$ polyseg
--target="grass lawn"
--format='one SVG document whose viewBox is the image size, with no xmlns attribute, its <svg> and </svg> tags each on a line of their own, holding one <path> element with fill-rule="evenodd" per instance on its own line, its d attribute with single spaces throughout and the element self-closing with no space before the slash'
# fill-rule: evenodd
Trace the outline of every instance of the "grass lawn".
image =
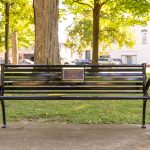
<svg viewBox="0 0 150 150">
<path fill-rule="evenodd" d="M 101 123 L 105 124 L 116 123 L 130 123 L 134 124 L 141 123 L 142 101 L 126 101 L 128 100 L 122 101 L 113 101 L 109 100 L 111 101 L 6 101 L 6 105 L 7 119 L 8 122 L 18 121 L 24 119 L 30 120 L 31 121 L 35 119 L 44 119 L 44 121 L 49 122 L 70 123 L 80 124 L 85 123 L 87 124 L 90 123 L 96 124 Z M 147 103 L 147 119 L 146 117 L 147 123 L 150 123 L 150 114 L 149 103 Z M 1 118 L 1 110 L 0 112 L 0 116 Z M 2 119 L 0 118 L 0 123 Z"/>
</svg>

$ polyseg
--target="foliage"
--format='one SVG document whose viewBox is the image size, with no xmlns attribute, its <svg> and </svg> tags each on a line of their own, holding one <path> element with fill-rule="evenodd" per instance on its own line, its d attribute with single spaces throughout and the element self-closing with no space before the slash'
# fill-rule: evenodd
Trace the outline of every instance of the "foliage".
<svg viewBox="0 0 150 150">
<path fill-rule="evenodd" d="M 18 36 L 18 46 L 21 47 L 28 47 L 32 45 L 33 45 L 34 37 L 34 23 L 33 25 L 34 18 L 32 4 L 32 0 L 9 0 L 10 8 L 10 39 L 13 32 L 17 32 Z M 4 27 L 5 19 L 3 16 L 3 19 L 1 23 L 3 28 L 0 29 L 0 50 L 4 49 Z M 2 11 L 3 15 L 4 16 L 5 3 L 3 2 L 4 3 L 0 3 L 0 11 Z"/>
<path fill-rule="evenodd" d="M 4 29 L 4 7 L 2 3 L 0 3 L 0 11 L 2 15 L 1 18 L 2 16 L 1 20 L 2 19 L 0 22 L 0 51 L 1 49 L 4 45 L 4 34 L 5 36 Z"/>
<path fill-rule="evenodd" d="M 124 45 L 131 47 L 134 45 L 135 41 L 132 30 L 130 29 L 135 25 L 146 25 L 147 21 L 149 21 L 150 17 L 149 14 L 150 6 L 150 2 L 146 0 L 101 0 L 100 2 L 99 0 L 100 6 L 100 15 L 99 13 L 100 20 L 99 25 L 100 23 L 100 30 L 99 28 L 100 33 L 99 42 L 103 49 L 104 49 L 109 46 L 111 47 L 113 44 L 117 44 L 120 48 Z M 92 34 L 93 18 L 92 14 L 93 10 L 94 0 L 64 0 L 63 3 L 70 13 L 74 14 L 74 24 L 72 24 L 72 26 L 68 28 L 68 39 L 65 45 L 73 50 L 85 50 L 86 46 L 86 45 L 91 46 L 92 46 L 92 38 L 93 40 Z"/>
<path fill-rule="evenodd" d="M 73 26 L 70 26 L 67 28 L 68 32 L 68 38 L 66 44 L 65 42 L 65 46 L 70 48 L 74 53 L 75 51 L 82 52 L 84 48 L 85 50 L 87 47 L 87 45 L 91 46 L 92 42 L 91 43 L 92 36 L 91 31 L 92 33 L 91 22 L 91 21 L 85 18 L 81 19 L 75 19 L 75 23 L 76 21 L 77 23 L 78 24 L 74 23 Z"/>
</svg>

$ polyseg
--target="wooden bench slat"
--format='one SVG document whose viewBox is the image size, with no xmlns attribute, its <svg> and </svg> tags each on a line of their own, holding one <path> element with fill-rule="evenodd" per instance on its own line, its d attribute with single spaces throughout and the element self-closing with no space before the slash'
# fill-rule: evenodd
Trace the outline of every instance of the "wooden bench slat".
<svg viewBox="0 0 150 150">
<path fill-rule="evenodd" d="M 32 87 L 28 86 L 30 87 L 26 87 L 18 86 L 19 87 L 15 86 L 7 86 L 9 87 L 4 87 L 4 90 L 143 90 L 143 87 L 94 87 L 90 86 L 92 87 L 85 86 L 81 87 L 82 86 L 72 86 L 74 87 L 70 86 L 56 86 L 58 87 L 52 86 L 53 87 L 49 86 L 49 87 L 47 86 L 43 87 L 45 86 Z"/>
<path fill-rule="evenodd" d="M 86 76 L 85 81 L 93 81 L 91 80 L 96 81 L 104 81 L 102 80 L 111 81 L 143 81 L 143 77 L 129 77 L 131 78 L 127 77 L 98 77 L 90 78 L 92 77 L 87 77 Z"/>
<path fill-rule="evenodd" d="M 150 99 L 150 96 L 117 96 L 119 97 L 113 96 L 101 96 L 103 97 L 99 96 L 0 96 L 0 99 L 13 100 L 137 100 L 146 99 Z"/>
<path fill-rule="evenodd" d="M 30 91 L 24 91 L 26 90 L 21 91 L 23 90 L 18 91 L 6 90 L 5 93 L 8 94 L 16 94 L 14 95 L 18 94 L 16 95 L 21 94 L 52 94 L 50 93 L 55 94 L 74 94 L 72 93 L 79 94 L 143 94 L 143 92 L 141 91 L 132 91 L 134 90 L 130 91 L 132 90 L 128 91 L 91 91 L 93 92 L 89 91 L 32 91 L 34 90 Z"/>
<path fill-rule="evenodd" d="M 73 85 L 71 86 L 76 85 L 84 85 L 88 86 L 86 85 L 95 86 L 109 86 L 107 85 L 113 86 L 111 85 L 116 86 L 127 86 L 125 85 L 132 86 L 143 86 L 143 82 L 120 82 L 122 81 L 118 82 L 92 82 L 94 81 L 88 82 L 82 82 L 84 83 L 75 82 L 69 83 L 71 82 L 63 82 L 58 80 L 54 81 L 46 81 L 48 82 L 42 81 L 35 81 L 27 82 L 27 80 L 13 80 L 16 81 L 12 83 L 13 85 L 28 86 L 34 86 L 39 85 L 37 86 L 52 85 L 58 86 L 61 85 Z M 5 87 L 8 86 L 11 86 L 9 85 L 13 86 L 10 84 L 10 82 L 5 81 Z M 8 85 L 7 84 L 8 82 Z"/>
<path fill-rule="evenodd" d="M 142 73 L 132 73 L 134 72 L 130 73 L 116 73 L 112 72 L 114 73 L 110 72 L 104 72 L 106 73 L 100 72 L 102 73 L 86 73 L 85 77 L 86 76 L 118 76 L 116 77 L 121 76 L 141 76 L 144 74 Z"/>
</svg>

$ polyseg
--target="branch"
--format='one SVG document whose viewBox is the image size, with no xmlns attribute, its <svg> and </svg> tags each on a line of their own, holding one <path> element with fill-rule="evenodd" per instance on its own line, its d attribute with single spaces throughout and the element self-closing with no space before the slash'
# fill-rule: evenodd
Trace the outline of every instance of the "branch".
<svg viewBox="0 0 150 150">
<path fill-rule="evenodd" d="M 5 3 L 5 1 L 3 0 L 1 0 L 1 3 Z"/>
<path fill-rule="evenodd" d="M 5 2 L 5 0 L 1 0 L 1 3 L 5 4 L 8 3 L 10 5 L 14 5 L 15 3 L 14 2 L 12 3 Z"/>
<path fill-rule="evenodd" d="M 100 4 L 100 8 L 102 8 L 102 6 L 106 4 L 109 0 L 106 0 Z"/>
<path fill-rule="evenodd" d="M 100 30 L 100 32 L 107 32 L 116 31 L 116 29 L 110 28 L 108 29 Z"/>
<path fill-rule="evenodd" d="M 80 0 L 73 0 L 73 2 L 75 2 L 79 4 L 89 6 L 93 11 L 93 8 L 90 4 L 81 2 L 78 1 Z"/>
</svg>

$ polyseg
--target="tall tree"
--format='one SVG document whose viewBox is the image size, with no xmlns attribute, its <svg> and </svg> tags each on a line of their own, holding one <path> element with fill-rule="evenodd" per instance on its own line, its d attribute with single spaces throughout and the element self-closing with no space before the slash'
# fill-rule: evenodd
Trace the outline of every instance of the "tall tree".
<svg viewBox="0 0 150 150">
<path fill-rule="evenodd" d="M 127 41 L 126 39 L 127 35 L 125 31 L 129 31 L 129 27 L 133 26 L 137 24 L 145 24 L 148 19 L 149 15 L 150 7 L 150 2 L 146 0 L 95 0 L 64 0 L 64 4 L 69 7 L 68 8 L 70 12 L 76 15 L 77 17 L 82 16 L 87 19 L 87 17 L 91 18 L 91 16 L 93 20 L 92 24 L 93 28 L 93 32 L 92 49 L 93 47 L 92 56 L 92 60 L 93 64 L 99 63 L 98 62 L 98 54 L 99 46 L 100 44 L 106 46 L 110 44 L 111 43 L 115 44 L 114 43 L 118 42 L 118 45 L 122 45 L 123 36 L 124 38 L 125 44 L 133 45 L 130 42 L 129 37 Z M 119 33 L 117 37 L 117 32 Z M 107 36 L 106 34 L 107 31 Z M 81 33 L 80 34 L 82 37 Z"/>
<path fill-rule="evenodd" d="M 12 64 L 18 64 L 18 46 L 20 47 L 24 47 L 29 48 L 27 47 L 33 46 L 34 36 L 34 24 L 33 13 L 32 0 L 19 0 L 21 1 L 16 0 L 12 0 L 10 4 L 11 7 L 10 12 L 10 17 L 11 35 L 12 53 Z"/>
<path fill-rule="evenodd" d="M 9 3 L 10 8 L 9 9 L 9 30 L 8 39 L 6 44 L 10 47 L 13 45 L 11 44 L 18 45 L 19 48 L 24 47 L 28 48 L 29 47 L 33 46 L 34 40 L 34 28 L 33 11 L 32 0 L 3 0 L 0 4 L 0 11 L 2 12 L 2 16 L 3 16 L 2 20 L 0 23 L 1 26 L 0 31 L 0 51 L 4 51 L 5 39 L 4 41 L 5 29 L 4 31 L 5 25 L 5 13 L 4 8 L 5 2 Z M 16 33 L 17 33 L 18 37 L 18 43 L 15 43 L 17 40 L 13 40 L 12 44 L 10 41 L 11 37 Z M 6 57 L 8 58 L 9 54 L 9 52 Z M 15 47 L 17 46 L 13 46 L 13 48 Z"/>
<path fill-rule="evenodd" d="M 58 8 L 59 0 L 34 0 L 33 2 L 34 6 L 34 10 L 35 26 L 35 53 L 34 57 L 36 65 L 37 64 L 59 64 L 60 62 L 59 53 L 58 34 Z"/>
<path fill-rule="evenodd" d="M 99 42 L 99 26 L 100 12 L 100 8 L 102 5 L 99 0 L 94 0 L 93 15 L 93 46 L 92 59 L 92 63 L 94 64 L 98 63 L 98 56 Z"/>
<path fill-rule="evenodd" d="M 8 64 L 9 58 L 9 8 L 10 6 L 8 2 L 5 2 L 5 63 Z"/>
</svg>

